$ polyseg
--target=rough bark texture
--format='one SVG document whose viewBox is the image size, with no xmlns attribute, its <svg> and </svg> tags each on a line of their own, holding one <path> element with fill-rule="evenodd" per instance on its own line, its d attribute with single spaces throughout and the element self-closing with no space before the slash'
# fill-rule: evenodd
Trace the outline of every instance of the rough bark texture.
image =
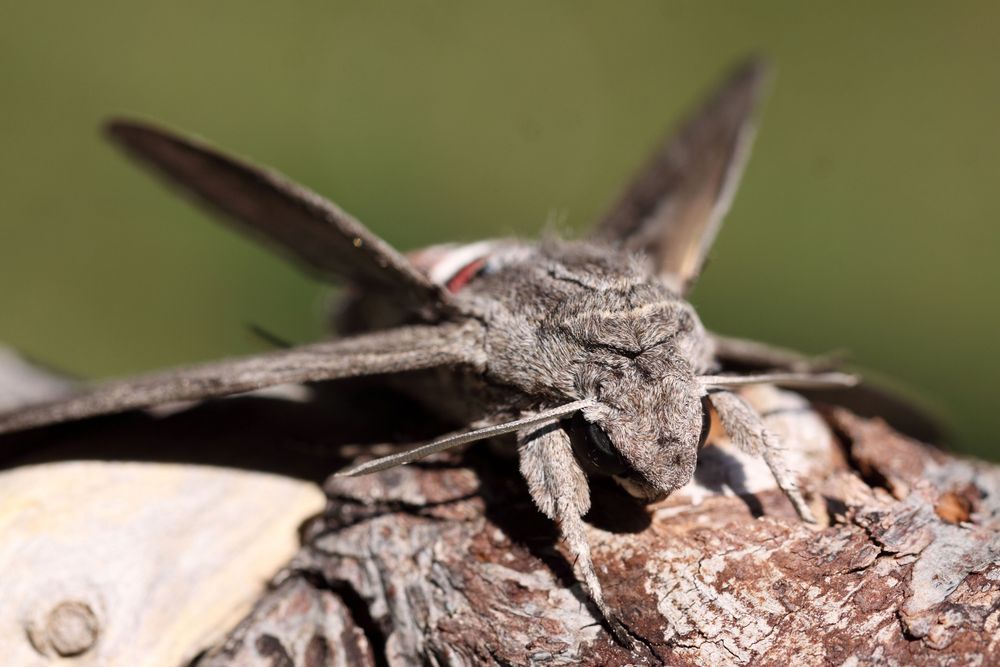
<svg viewBox="0 0 1000 667">
<path fill-rule="evenodd" d="M 207 404 L 166 417 L 131 415 L 3 438 L 6 470 L 0 472 L 6 566 L 0 594 L 5 664 L 90 664 L 320 666 L 642 664 L 699 665 L 1000 665 L 1000 467 L 955 457 L 900 436 L 878 420 L 863 420 L 841 409 L 820 410 L 795 394 L 759 386 L 743 393 L 782 438 L 821 526 L 802 524 L 762 463 L 737 452 L 714 430 L 692 483 L 655 507 L 641 508 L 610 484 L 595 483 L 588 535 L 607 597 L 640 645 L 634 654 L 612 642 L 575 580 L 554 526 L 533 507 L 513 459 L 485 445 L 368 477 L 326 481 L 326 509 L 302 528 L 299 551 L 226 640 L 211 648 L 212 627 L 260 590 L 258 549 L 286 543 L 292 553 L 296 518 L 305 506 L 276 491 L 284 483 L 260 472 L 278 472 L 307 484 L 366 448 L 325 453 L 320 444 L 386 440 L 378 428 L 409 426 L 404 441 L 438 428 L 391 398 L 393 419 L 362 425 L 364 416 L 387 414 L 360 400 L 365 392 L 345 391 L 334 401 L 255 396 Z M 12 405 L 62 392 L 65 384 L 10 356 L 0 357 L 0 400 Z M 191 484 L 164 484 L 181 475 Z M 346 406 L 332 415 L 325 405 Z"/>
<path fill-rule="evenodd" d="M 821 526 L 802 524 L 759 463 L 734 452 L 718 434 L 701 455 L 696 481 L 654 508 L 638 507 L 610 485 L 596 485 L 588 532 L 606 595 L 642 648 L 631 654 L 610 639 L 572 575 L 554 529 L 533 507 L 514 463 L 484 447 L 364 478 L 327 481 L 327 510 L 304 528 L 301 552 L 226 643 L 210 651 L 198 665 L 468 665 L 658 664 L 681 665 L 1000 665 L 1000 467 L 958 458 L 900 436 L 878 420 L 863 420 L 837 408 L 818 413 L 793 394 L 762 387 L 746 394 L 785 438 Z"/>
</svg>

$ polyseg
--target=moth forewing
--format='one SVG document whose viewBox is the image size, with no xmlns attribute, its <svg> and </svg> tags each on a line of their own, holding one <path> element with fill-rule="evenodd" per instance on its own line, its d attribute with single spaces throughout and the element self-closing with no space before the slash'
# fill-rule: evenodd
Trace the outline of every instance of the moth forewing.
<svg viewBox="0 0 1000 667">
<path fill-rule="evenodd" d="M 435 367 L 464 365 L 476 367 L 482 364 L 481 329 L 476 322 L 460 324 L 414 326 L 292 348 L 264 354 L 171 370 L 139 377 L 100 384 L 63 398 L 0 414 L 0 433 L 171 403 L 231 395 L 283 384 L 312 382 L 362 376 L 390 374 Z"/>
<path fill-rule="evenodd" d="M 594 238 L 648 255 L 666 282 L 679 291 L 686 292 L 699 273 L 733 199 L 749 155 L 755 129 L 755 113 L 768 77 L 768 68 L 762 60 L 753 59 L 737 68 L 703 107 L 690 117 L 632 181 L 612 208 L 593 230 Z"/>
<path fill-rule="evenodd" d="M 106 124 L 106 134 L 129 154 L 216 212 L 221 214 L 238 229 L 266 242 L 304 267 L 326 279 L 343 280 L 380 292 L 410 309 L 433 316 L 451 312 L 449 293 L 413 267 L 407 259 L 350 215 L 328 200 L 274 171 L 256 166 L 191 139 L 148 123 L 118 119 Z"/>
</svg>

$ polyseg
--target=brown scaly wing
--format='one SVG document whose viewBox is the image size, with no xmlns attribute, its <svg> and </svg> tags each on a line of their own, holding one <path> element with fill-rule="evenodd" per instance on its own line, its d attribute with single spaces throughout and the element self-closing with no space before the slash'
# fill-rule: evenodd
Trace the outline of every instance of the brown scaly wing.
<svg viewBox="0 0 1000 667">
<path fill-rule="evenodd" d="M 131 155 L 216 212 L 223 214 L 239 230 L 266 241 L 324 279 L 343 280 L 381 292 L 410 310 L 432 317 L 450 313 L 452 309 L 450 296 L 413 267 L 406 258 L 333 203 L 273 171 L 258 167 L 223 153 L 206 145 L 143 122 L 116 120 L 106 126 L 107 135 Z"/>
<path fill-rule="evenodd" d="M 948 440 L 948 428 L 932 408 L 887 387 L 867 379 L 852 386 L 819 388 L 796 387 L 797 392 L 818 403 L 845 407 L 861 416 L 882 418 L 899 431 L 924 442 L 940 444 Z M 716 349 L 715 356 L 724 372 L 735 372 L 739 374 L 771 373 L 775 372 L 824 373 L 843 366 L 843 360 L 836 355 L 812 357 L 790 350 L 755 341 L 712 334 Z"/>
<path fill-rule="evenodd" d="M 753 116 L 766 78 L 766 67 L 759 60 L 751 60 L 737 69 L 698 112 L 689 118 L 630 184 L 616 203 L 595 228 L 592 239 L 648 254 L 668 283 L 685 293 L 699 273 L 733 198 L 749 152 L 754 132 Z"/>
<path fill-rule="evenodd" d="M 302 346 L 270 353 L 169 370 L 143 376 L 104 383 L 48 402 L 20 407 L 0 414 L 0 434 L 169 403 L 230 395 L 282 384 L 310 382 L 393 373 L 435 367 L 481 364 L 480 328 L 476 323 L 405 327 L 348 338 Z"/>
</svg>

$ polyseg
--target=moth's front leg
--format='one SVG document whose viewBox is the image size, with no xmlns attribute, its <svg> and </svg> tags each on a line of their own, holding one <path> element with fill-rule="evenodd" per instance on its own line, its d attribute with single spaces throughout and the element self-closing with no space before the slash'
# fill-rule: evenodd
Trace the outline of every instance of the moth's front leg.
<svg viewBox="0 0 1000 667">
<path fill-rule="evenodd" d="M 783 456 L 784 450 L 778 437 L 766 429 L 760 417 L 740 396 L 728 391 L 712 391 L 709 396 L 723 427 L 736 447 L 750 454 L 762 456 L 772 473 L 779 487 L 789 499 L 802 519 L 810 523 L 816 523 L 815 519 L 799 490 L 796 480 L 787 466 Z"/>
<path fill-rule="evenodd" d="M 582 517 L 586 514 L 590 507 L 589 487 L 585 473 L 574 456 L 568 435 L 557 423 L 518 432 L 520 469 L 535 503 L 544 514 L 555 521 L 573 558 L 575 574 L 584 585 L 587 592 L 608 624 L 616 639 L 630 648 L 635 643 L 604 600 L 602 588 L 594 567 Z"/>
</svg>

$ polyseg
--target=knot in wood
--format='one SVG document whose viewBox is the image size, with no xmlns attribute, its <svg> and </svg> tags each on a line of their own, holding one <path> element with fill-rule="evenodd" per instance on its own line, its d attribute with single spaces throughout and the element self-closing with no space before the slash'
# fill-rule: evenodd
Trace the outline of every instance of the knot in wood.
<svg viewBox="0 0 1000 667">
<path fill-rule="evenodd" d="M 79 601 L 72 600 L 59 603 L 48 613 L 44 625 L 43 636 L 34 639 L 42 641 L 33 641 L 37 648 L 50 647 L 57 654 L 63 657 L 77 656 L 84 653 L 94 646 L 100 633 L 100 626 L 96 615 L 87 604 Z"/>
</svg>

